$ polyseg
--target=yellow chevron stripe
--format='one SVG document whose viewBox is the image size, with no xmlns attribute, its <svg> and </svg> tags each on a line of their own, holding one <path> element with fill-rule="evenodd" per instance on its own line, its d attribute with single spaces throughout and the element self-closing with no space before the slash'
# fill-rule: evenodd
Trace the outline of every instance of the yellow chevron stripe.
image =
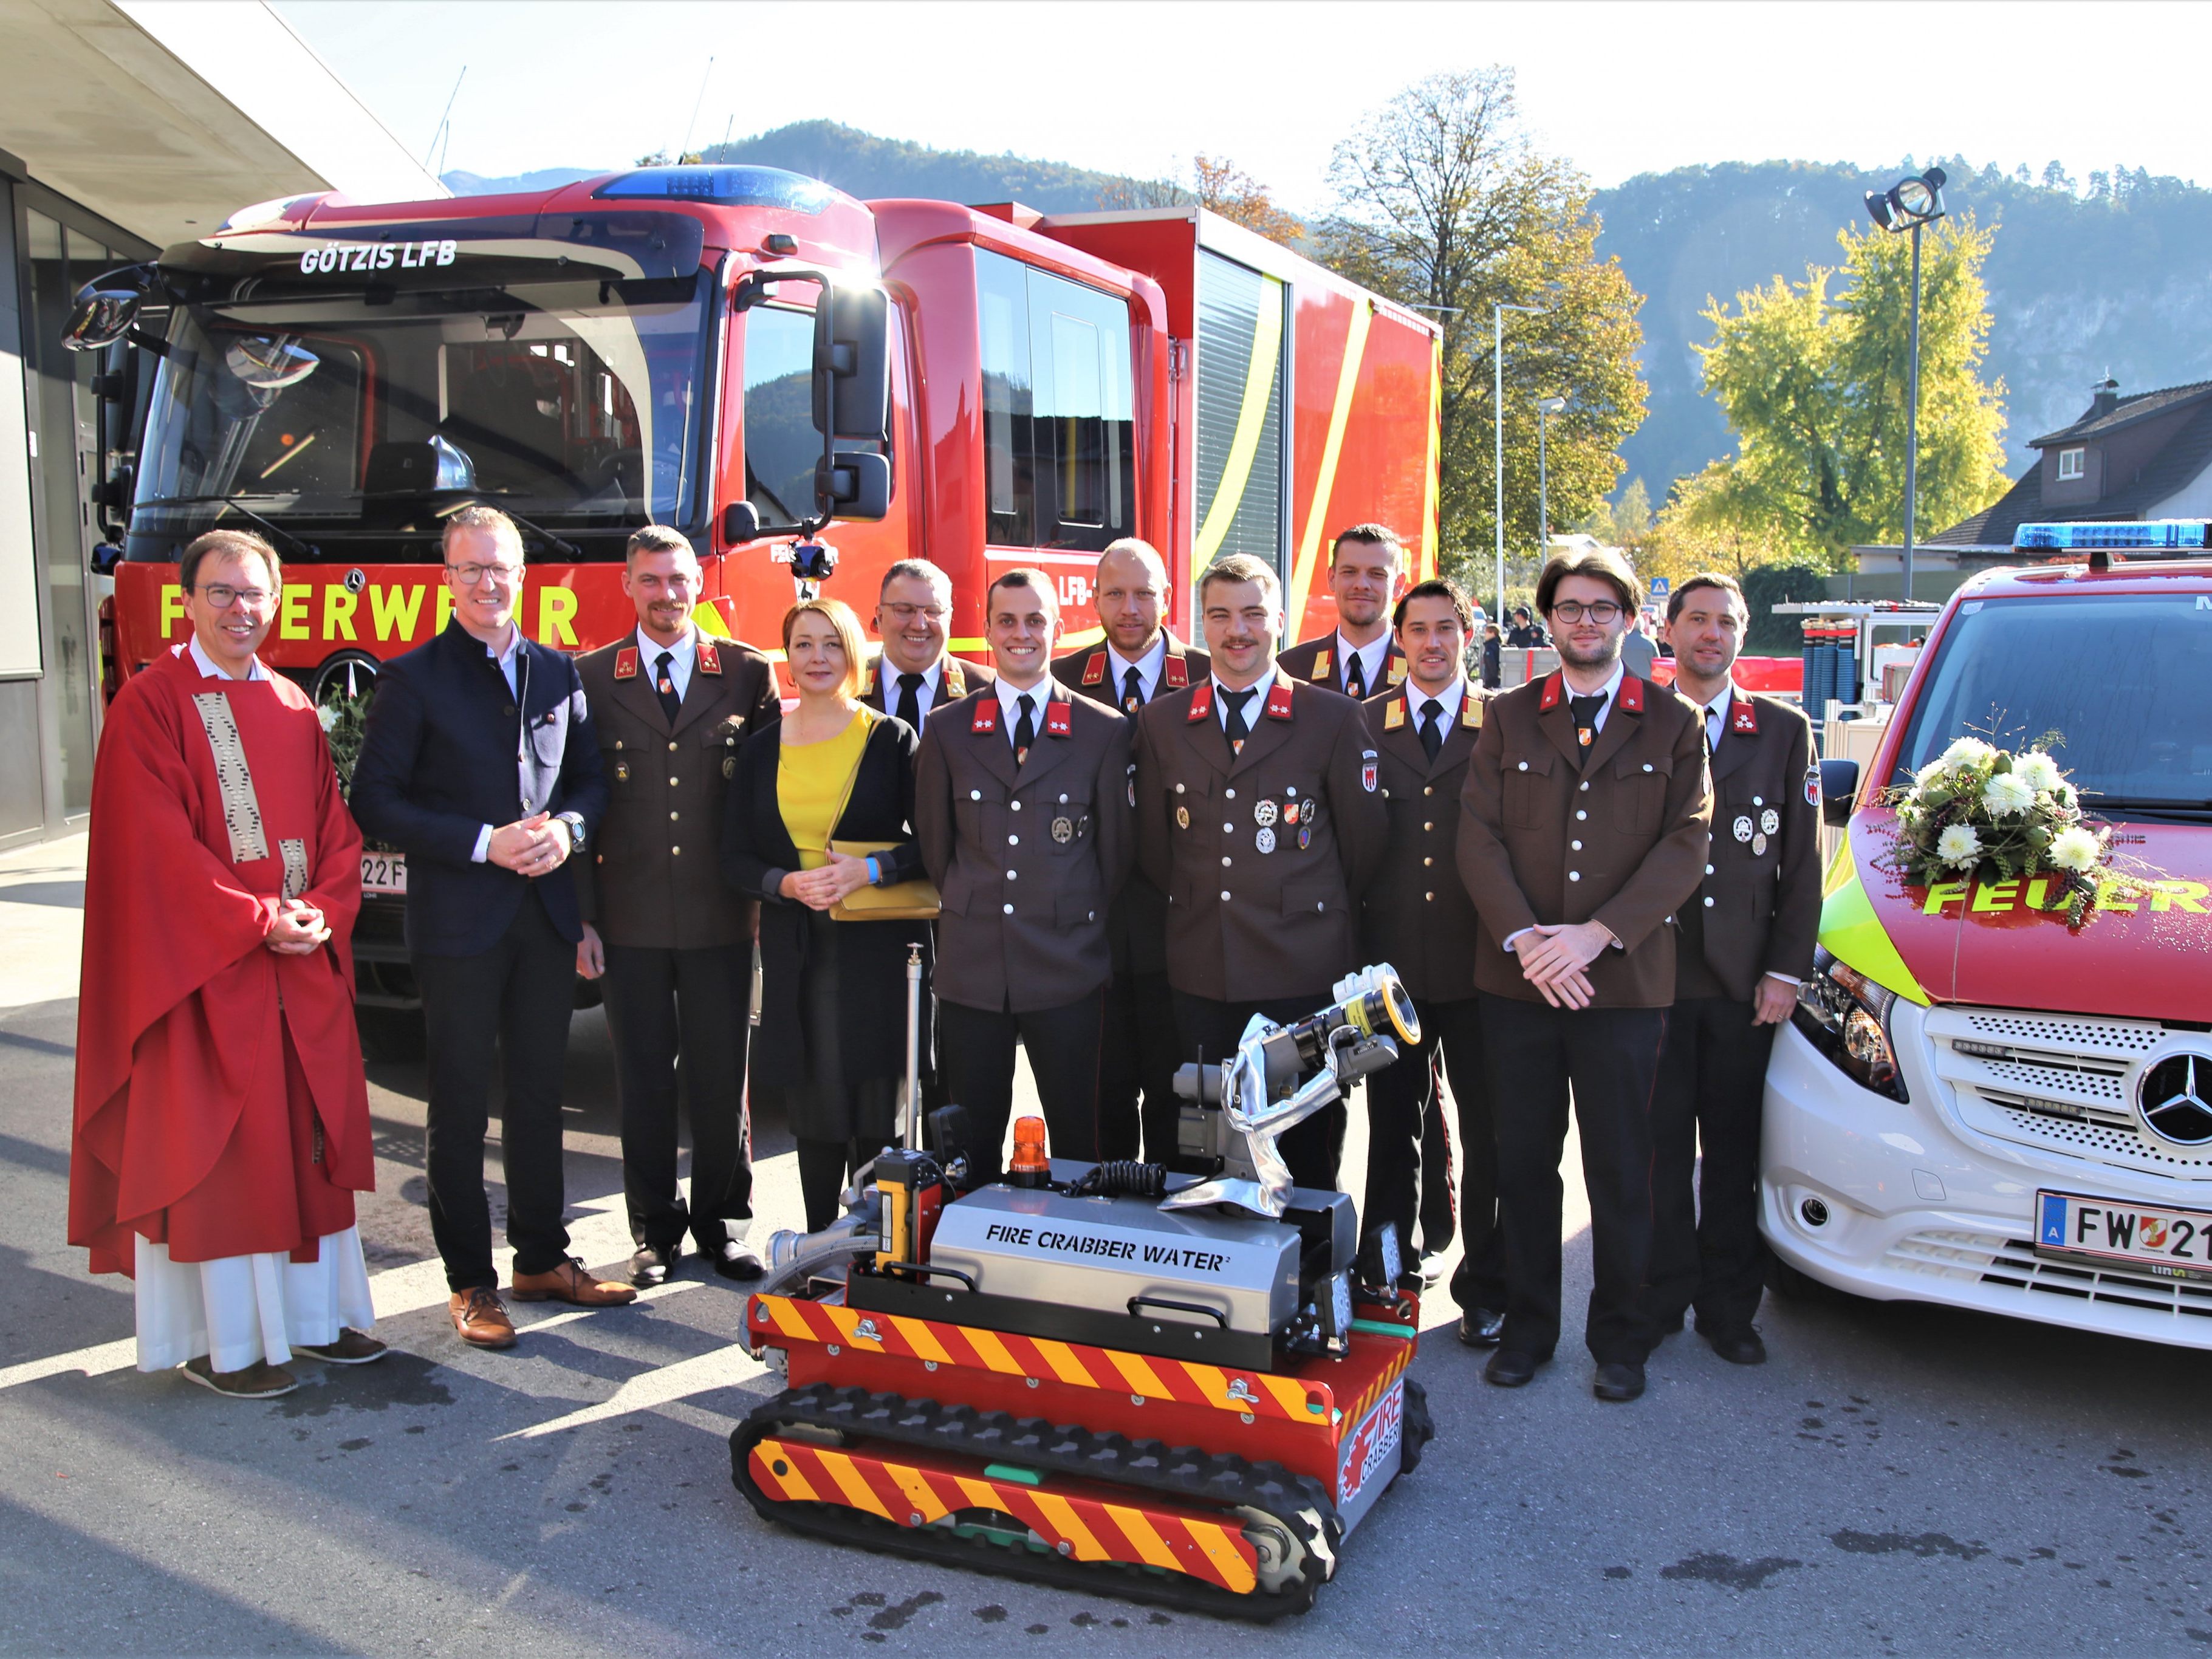
<svg viewBox="0 0 2212 1659">
<path fill-rule="evenodd" d="M 857 1311 L 840 1304 L 823 1303 L 816 1304 L 836 1328 L 840 1335 L 848 1340 L 851 1340 L 859 1322 L 863 1316 Z"/>
<path fill-rule="evenodd" d="M 1253 1568 L 1233 1547 L 1224 1528 L 1215 1523 L 1186 1518 L 1182 1523 L 1202 1552 L 1213 1562 L 1225 1586 L 1237 1593 L 1248 1593 L 1256 1586 L 1256 1577 Z"/>
<path fill-rule="evenodd" d="M 1285 626 L 1293 635 L 1302 632 L 1305 609 L 1327 525 L 1327 514 L 1372 317 L 1372 302 L 1363 296 L 1354 301 L 1330 423 L 1302 538 L 1294 565 Z"/>
<path fill-rule="evenodd" d="M 1120 1371 L 1123 1379 L 1133 1392 L 1152 1398 L 1164 1399 L 1170 1397 L 1169 1388 L 1155 1373 L 1142 1356 L 1132 1352 L 1108 1350 L 1107 1353 Z"/>
<path fill-rule="evenodd" d="M 996 1487 L 988 1482 L 964 1476 L 955 1476 L 955 1480 L 966 1501 L 966 1507 L 981 1508 L 1012 1513 L 1006 1500 Z"/>
<path fill-rule="evenodd" d="M 1263 276 L 1262 301 L 1258 312 L 1246 384 L 1234 433 L 1218 483 L 1194 545 L 1193 579 L 1212 563 L 1236 516 L 1247 485 L 1264 424 L 1280 352 L 1283 325 L 1283 283 L 1276 277 Z"/>
<path fill-rule="evenodd" d="M 941 1364 L 951 1363 L 951 1355 L 938 1340 L 927 1322 L 908 1316 L 890 1316 L 893 1327 L 907 1341 L 921 1358 Z"/>
<path fill-rule="evenodd" d="M 762 1298 L 762 1304 L 768 1309 L 779 1331 L 788 1338 L 810 1340 L 815 1340 L 812 1329 L 788 1298 L 771 1297 Z"/>
<path fill-rule="evenodd" d="M 1442 343 L 1440 334 L 1433 343 L 1430 407 L 1425 487 L 1424 538 L 1415 581 L 1435 578 L 1440 571 L 1440 462 L 1441 385 L 1443 375 Z"/>
<path fill-rule="evenodd" d="M 1223 1371 L 1215 1367 L 1186 1361 L 1179 1362 L 1190 1378 L 1200 1389 L 1209 1404 L 1225 1409 L 1242 1409 L 1226 1396 L 1227 1381 Z"/>
<path fill-rule="evenodd" d="M 913 1510 L 921 1514 L 925 1522 L 935 1522 L 951 1512 L 927 1477 L 911 1467 L 886 1463 L 884 1467 L 896 1480 L 907 1497 Z"/>
<path fill-rule="evenodd" d="M 1066 1343 L 1042 1338 L 1033 1338 L 1036 1346 L 1060 1382 L 1078 1386 L 1097 1387 L 1097 1383 Z"/>
<path fill-rule="evenodd" d="M 817 1495 L 800 1471 L 797 1461 L 783 1443 L 777 1440 L 765 1439 L 758 1443 L 757 1452 L 769 1477 L 781 1486 L 785 1498 L 802 1501 L 818 1501 Z M 778 1473 L 776 1467 L 781 1462 L 783 1473 Z"/>
<path fill-rule="evenodd" d="M 1307 1385 L 1291 1378 L 1263 1374 L 1258 1379 L 1294 1422 L 1317 1420 L 1306 1408 Z"/>
<path fill-rule="evenodd" d="M 1082 1560 L 1100 1560 L 1110 1559 L 1107 1553 L 1065 1498 L 1048 1491 L 1033 1491 L 1029 1494 L 1054 1532 L 1072 1544 L 1075 1559 Z"/>
<path fill-rule="evenodd" d="M 1146 1515 L 1134 1509 L 1110 1503 L 1103 1505 L 1108 1516 L 1136 1548 L 1146 1565 L 1174 1571 L 1183 1571 L 1174 1552 L 1168 1546 Z"/>
<path fill-rule="evenodd" d="M 1017 1376 L 1024 1375 L 1024 1368 L 1013 1359 L 995 1334 L 983 1328 L 963 1326 L 962 1329 L 964 1335 L 981 1356 L 988 1368 L 1001 1374 Z"/>
<path fill-rule="evenodd" d="M 842 1490 L 848 1504 L 887 1519 L 890 1517 L 888 1510 L 846 1454 L 825 1447 L 815 1449 L 816 1455 Z"/>
</svg>

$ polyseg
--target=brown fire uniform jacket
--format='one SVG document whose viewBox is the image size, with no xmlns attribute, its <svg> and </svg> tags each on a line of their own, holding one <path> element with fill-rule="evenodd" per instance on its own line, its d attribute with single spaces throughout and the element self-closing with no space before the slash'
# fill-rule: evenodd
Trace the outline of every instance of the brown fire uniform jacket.
<svg viewBox="0 0 2212 1659">
<path fill-rule="evenodd" d="M 993 1012 L 1029 1012 L 1062 1007 L 1093 992 L 1109 977 L 1107 914 L 1134 857 L 1130 791 L 1130 725 L 1116 711 L 1057 690 L 1047 680 L 1036 740 L 1018 764 L 996 692 L 987 686 L 927 715 L 917 766 L 915 831 L 925 864 L 942 896 L 935 992 L 940 1000 Z"/>
<path fill-rule="evenodd" d="M 1425 699 L 1409 680 L 1363 704 L 1370 742 L 1376 750 L 1389 826 L 1388 853 L 1362 903 L 1361 933 L 1364 962 L 1387 962 L 1396 968 L 1412 995 L 1423 1001 L 1462 1000 L 1474 996 L 1478 928 L 1476 911 L 1457 872 L 1455 857 L 1461 791 L 1485 716 L 1484 695 L 1469 681 L 1456 721 L 1443 730 L 1442 747 L 1431 763 L 1420 741 L 1419 708 Z"/>
<path fill-rule="evenodd" d="M 1821 906 L 1818 833 L 1819 785 L 1809 721 L 1794 705 L 1738 690 L 1730 696 L 1723 737 L 1710 762 L 1714 798 L 1711 845 L 1700 887 L 1677 913 L 1680 930 L 1677 995 L 1752 999 L 1759 979 L 1771 971 L 1800 981 L 1810 975 Z M 1693 721 L 1702 720 L 1703 709 L 1690 705 Z"/>
<path fill-rule="evenodd" d="M 1293 683 L 1279 671 L 1263 707 L 1255 706 L 1242 751 L 1232 756 L 1215 703 L 1212 680 L 1155 700 L 1138 719 L 1136 790 L 1139 860 L 1148 878 L 1168 896 L 1167 974 L 1173 988 L 1218 1001 L 1264 1001 L 1316 993 L 1359 966 L 1357 902 L 1378 871 L 1389 835 L 1376 757 L 1356 703 L 1329 691 Z"/>
<path fill-rule="evenodd" d="M 947 654 L 941 661 L 936 698 L 924 715 L 924 723 L 936 709 L 964 697 L 980 687 L 992 684 L 997 677 L 994 669 Z M 871 658 L 863 668 L 860 700 L 883 714 L 896 714 L 898 700 L 897 670 L 885 670 L 880 654 Z"/>
<path fill-rule="evenodd" d="M 1109 938 L 1115 974 L 1164 974 L 1166 969 L 1165 928 L 1167 905 L 1165 896 L 1138 869 L 1133 868 L 1109 915 Z M 1103 644 L 1057 659 L 1052 671 L 1060 683 L 1083 696 L 1115 707 L 1121 707 L 1121 690 L 1109 683 L 1113 663 Z M 1206 679 L 1210 673 L 1210 657 L 1166 633 L 1166 652 L 1152 695 L 1154 701 Z M 1122 710 L 1133 721 L 1137 711 Z"/>
<path fill-rule="evenodd" d="M 717 858 L 728 780 L 739 747 L 753 732 L 780 720 L 781 706 L 774 668 L 763 653 L 741 642 L 699 637 L 693 670 L 673 725 L 664 713 L 634 632 L 623 641 L 580 656 L 576 665 L 593 718 L 609 797 L 606 815 L 578 869 L 581 913 L 611 945 L 698 950 L 750 939 L 757 908 L 722 881 Z"/>
<path fill-rule="evenodd" d="M 1541 1001 L 1503 941 L 1536 923 L 1602 922 L 1620 942 L 1589 963 L 1589 977 L 1597 1007 L 1665 1007 L 1674 1000 L 1676 940 L 1668 921 L 1695 890 L 1707 860 L 1712 802 L 1699 723 L 1680 697 L 1627 674 L 1585 761 L 1582 758 L 1562 675 L 1556 672 L 1489 700 L 1462 793 L 1456 863 L 1481 922 L 1475 977 L 1478 990 L 1522 1001 Z"/>
<path fill-rule="evenodd" d="M 1345 691 L 1345 663 L 1338 646 L 1335 629 L 1326 635 L 1296 644 L 1278 653 L 1279 668 L 1295 681 L 1322 687 L 1342 695 Z M 1383 685 L 1366 688 L 1370 696 L 1401 684 L 1408 672 L 1401 649 L 1394 636 L 1387 644 L 1382 673 Z"/>
</svg>

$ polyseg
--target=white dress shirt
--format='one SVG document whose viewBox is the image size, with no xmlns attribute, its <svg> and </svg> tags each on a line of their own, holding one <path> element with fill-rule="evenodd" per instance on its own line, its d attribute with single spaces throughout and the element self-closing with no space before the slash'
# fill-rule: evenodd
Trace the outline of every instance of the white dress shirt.
<svg viewBox="0 0 2212 1659">
<path fill-rule="evenodd" d="M 643 665 L 657 673 L 658 659 L 665 653 L 672 658 L 669 677 L 679 701 L 687 694 L 689 682 L 696 665 L 697 634 L 696 629 L 687 629 L 682 638 L 673 646 L 663 646 L 652 640 L 641 627 L 636 636 Z"/>
<path fill-rule="evenodd" d="M 1133 668 L 1139 673 L 1144 702 L 1149 703 L 1156 694 L 1163 673 L 1166 651 L 1166 635 L 1164 629 L 1156 635 L 1152 646 L 1143 658 L 1134 661 L 1123 658 L 1109 643 L 1107 647 L 1111 693 L 1109 701 L 1118 707 L 1123 696 L 1128 672 Z"/>
<path fill-rule="evenodd" d="M 1256 728 L 1270 694 L 1276 671 L 1273 664 L 1247 689 L 1255 694 L 1244 703 L 1243 716 L 1248 735 Z M 1231 704 L 1228 700 L 1229 689 L 1216 676 L 1212 677 L 1216 715 L 1225 733 Z"/>
<path fill-rule="evenodd" d="M 1030 699 L 1033 733 L 1039 737 L 1044 733 L 1045 708 L 1056 687 L 1048 674 L 1027 689 L 1013 686 L 1003 675 L 992 684 L 1001 708 L 1001 726 L 1011 745 L 1014 741 L 1020 714 L 1019 702 L 1024 696 Z"/>
<path fill-rule="evenodd" d="M 1439 703 L 1442 711 L 1438 717 L 1440 732 L 1448 734 L 1458 720 L 1466 696 L 1467 681 L 1463 672 L 1457 676 L 1448 688 L 1432 699 L 1409 678 L 1404 684 L 1410 714 L 1417 734 L 1425 717 L 1424 710 L 1426 702 L 1432 700 Z"/>
<path fill-rule="evenodd" d="M 485 645 L 486 653 L 500 669 L 512 696 L 519 696 L 517 668 L 521 637 L 520 628 L 510 623 L 505 647 L 498 650 Z M 471 862 L 483 863 L 488 861 L 489 848 L 495 827 L 488 823 L 481 826 L 471 855 Z"/>
<path fill-rule="evenodd" d="M 940 697 L 944 662 L 942 658 L 921 673 L 921 684 L 916 693 L 918 717 L 925 720 Z M 902 672 L 895 667 L 887 657 L 879 657 L 876 665 L 884 710 L 895 715 L 897 712 L 901 690 L 899 678 Z"/>
<path fill-rule="evenodd" d="M 1349 684 L 1351 662 L 1355 656 L 1360 660 L 1364 691 L 1370 696 L 1383 688 L 1391 634 L 1387 629 L 1366 646 L 1354 646 L 1339 631 L 1334 638 L 1340 654 L 1340 683 Z"/>
<path fill-rule="evenodd" d="M 1701 713 L 1710 750 L 1716 751 L 1726 731 L 1729 708 L 1735 692 L 1732 683 L 1725 685 L 1714 699 L 1702 706 Z"/>
<path fill-rule="evenodd" d="M 173 648 L 173 654 L 188 655 L 203 677 L 209 678 L 232 678 L 209 656 L 201 645 L 195 633 L 184 645 Z M 245 678 L 247 682 L 271 680 L 273 677 L 257 656 L 250 659 L 249 670 Z"/>
</svg>

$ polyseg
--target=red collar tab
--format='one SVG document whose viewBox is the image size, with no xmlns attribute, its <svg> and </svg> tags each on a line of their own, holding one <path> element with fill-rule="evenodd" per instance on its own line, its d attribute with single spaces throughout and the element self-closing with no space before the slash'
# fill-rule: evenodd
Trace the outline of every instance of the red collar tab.
<svg viewBox="0 0 2212 1659">
<path fill-rule="evenodd" d="M 721 672 L 718 652 L 713 644 L 702 638 L 696 647 L 696 664 L 700 672 L 707 675 L 719 676 Z"/>
<path fill-rule="evenodd" d="M 1072 707 L 1066 701 L 1055 699 L 1047 702 L 1044 729 L 1047 734 L 1057 738 L 1067 738 L 1072 732 Z"/>
<path fill-rule="evenodd" d="M 1619 705 L 1623 711 L 1639 714 L 1644 711 L 1644 681 L 1633 675 L 1625 675 L 1619 693 Z"/>
<path fill-rule="evenodd" d="M 1091 653 L 1087 659 L 1081 678 L 1081 684 L 1087 687 L 1103 684 L 1107 659 L 1104 647 Z"/>
<path fill-rule="evenodd" d="M 1188 666 L 1184 659 L 1170 652 L 1165 658 L 1164 664 L 1164 678 L 1165 685 L 1171 690 L 1185 689 L 1189 684 Z"/>
<path fill-rule="evenodd" d="M 1197 723 L 1209 717 L 1212 710 L 1212 683 L 1209 680 L 1200 684 L 1194 692 L 1187 714 L 1187 723 Z"/>
<path fill-rule="evenodd" d="M 1560 706 L 1563 695 L 1563 676 L 1556 672 L 1544 680 L 1539 708 L 1543 712 L 1548 712 Z"/>
<path fill-rule="evenodd" d="M 998 728 L 999 701 L 995 696 L 980 697 L 975 700 L 971 725 L 971 732 L 975 733 L 994 733 Z"/>
<path fill-rule="evenodd" d="M 640 672 L 639 653 L 635 647 L 619 649 L 615 659 L 614 677 L 617 681 L 635 678 Z"/>
<path fill-rule="evenodd" d="M 1265 705 L 1265 713 L 1267 717 L 1281 720 L 1289 720 L 1291 717 L 1291 684 L 1288 678 L 1279 673 L 1276 677 Z"/>
<path fill-rule="evenodd" d="M 1729 731 L 1735 733 L 1756 734 L 1759 729 L 1755 705 L 1739 691 L 1732 696 L 1729 726 Z"/>
</svg>

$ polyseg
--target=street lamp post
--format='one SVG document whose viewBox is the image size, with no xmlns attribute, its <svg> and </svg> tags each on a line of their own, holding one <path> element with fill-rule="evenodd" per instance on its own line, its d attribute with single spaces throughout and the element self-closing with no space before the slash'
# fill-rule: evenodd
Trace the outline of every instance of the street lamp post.
<svg viewBox="0 0 2212 1659">
<path fill-rule="evenodd" d="M 1548 521 L 1547 443 L 1547 427 L 1548 416 L 1563 412 L 1566 405 L 1564 398 L 1554 396 L 1534 399 L 1540 418 L 1540 526 L 1542 551 L 1548 556 L 1549 532 Z"/>
<path fill-rule="evenodd" d="M 1547 314 L 1544 307 L 1493 302 L 1494 521 L 1497 613 L 1502 629 L 1505 613 L 1505 580 L 1503 471 L 1503 314 L 1508 311 L 1534 315 Z"/>
<path fill-rule="evenodd" d="M 1911 240 L 1908 380 L 1908 423 L 1902 557 L 1902 599 L 1909 602 L 1912 597 L 1917 500 L 1917 422 L 1918 398 L 1921 275 L 1921 233 L 1925 225 L 1946 216 L 1942 191 L 1948 177 L 1941 168 L 1930 167 L 1923 175 L 1901 180 L 1886 191 L 1865 192 L 1866 210 L 1877 225 L 1889 232 L 1910 231 Z"/>
</svg>

